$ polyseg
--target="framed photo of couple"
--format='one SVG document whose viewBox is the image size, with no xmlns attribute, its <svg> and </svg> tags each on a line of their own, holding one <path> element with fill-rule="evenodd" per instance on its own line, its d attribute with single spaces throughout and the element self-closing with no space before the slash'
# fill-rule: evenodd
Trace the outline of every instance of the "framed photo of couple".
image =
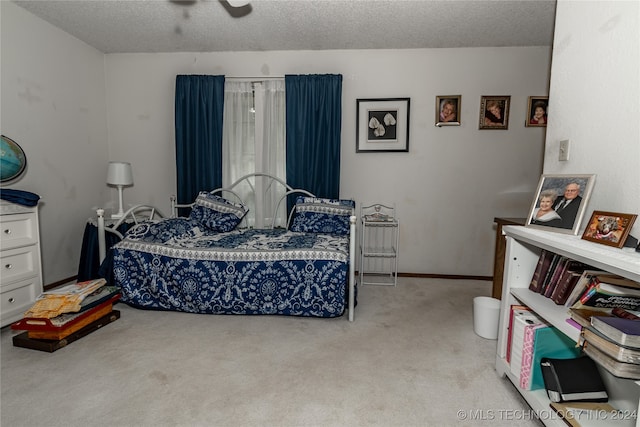
<svg viewBox="0 0 640 427">
<path fill-rule="evenodd" d="M 595 174 L 571 175 L 554 175 L 546 174 L 541 176 L 529 214 L 527 218 L 526 226 L 534 227 L 567 234 L 577 235 L 595 182 Z"/>
</svg>

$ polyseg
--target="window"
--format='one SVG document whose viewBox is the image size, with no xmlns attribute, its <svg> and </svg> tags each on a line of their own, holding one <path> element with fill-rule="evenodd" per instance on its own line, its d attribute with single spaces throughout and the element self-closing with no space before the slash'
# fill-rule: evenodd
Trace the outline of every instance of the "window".
<svg viewBox="0 0 640 427">
<path fill-rule="evenodd" d="M 286 182 L 285 89 L 284 79 L 257 82 L 237 81 L 226 79 L 225 85 L 223 135 L 223 186 L 228 186 L 244 175 L 261 172 L 276 176 Z M 238 194 L 246 201 L 253 201 L 251 194 L 254 190 L 258 200 L 265 194 L 269 194 L 271 199 L 257 204 L 265 207 L 263 212 L 251 203 L 247 217 L 247 224 L 252 227 L 261 228 L 268 226 L 273 222 L 272 216 L 280 197 L 285 193 L 285 188 L 278 188 L 278 192 L 268 191 L 261 179 L 251 184 L 254 188 L 248 185 L 238 189 Z M 286 205 L 284 201 L 279 208 L 275 224 L 279 226 L 286 226 Z"/>
</svg>

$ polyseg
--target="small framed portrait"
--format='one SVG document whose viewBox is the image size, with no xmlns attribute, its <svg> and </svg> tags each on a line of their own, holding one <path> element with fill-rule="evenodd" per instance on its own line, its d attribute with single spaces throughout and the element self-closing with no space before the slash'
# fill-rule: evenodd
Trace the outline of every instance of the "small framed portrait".
<svg viewBox="0 0 640 427">
<path fill-rule="evenodd" d="M 510 96 L 482 96 L 481 100 L 479 122 L 479 129 L 500 129 L 504 130 L 508 129 L 508 124 L 510 100 Z"/>
<path fill-rule="evenodd" d="M 542 175 L 540 179 L 528 217 L 526 226 L 541 228 L 556 232 L 577 235 L 583 216 L 595 182 L 595 175 L 589 174 L 587 175 Z"/>
<path fill-rule="evenodd" d="M 547 127 L 548 103 L 548 97 L 544 96 L 530 96 L 528 99 L 528 103 L 526 123 L 526 127 Z"/>
<path fill-rule="evenodd" d="M 602 244 L 619 248 L 623 246 L 636 219 L 637 215 L 602 211 L 594 211 L 587 226 L 583 232 L 582 239 Z"/>
<path fill-rule="evenodd" d="M 410 98 L 385 98 L 383 99 L 357 99 L 356 122 L 356 152 L 409 152 L 409 126 Z"/>
<path fill-rule="evenodd" d="M 450 95 L 446 96 L 436 96 L 436 109 L 435 126 L 439 127 L 444 126 L 460 126 L 461 121 L 460 117 L 461 99 L 461 95 Z"/>
</svg>

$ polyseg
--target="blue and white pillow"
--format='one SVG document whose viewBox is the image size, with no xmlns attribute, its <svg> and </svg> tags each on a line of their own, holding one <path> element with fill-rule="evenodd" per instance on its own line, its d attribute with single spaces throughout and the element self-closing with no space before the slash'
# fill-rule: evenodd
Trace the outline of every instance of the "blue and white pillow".
<svg viewBox="0 0 640 427">
<path fill-rule="evenodd" d="M 348 235 L 350 230 L 350 218 L 353 214 L 355 207 L 355 203 L 353 200 L 320 198 L 312 197 L 298 196 L 296 200 L 294 216 L 290 229 L 297 232 L 328 233 L 342 235 Z"/>
<path fill-rule="evenodd" d="M 214 231 L 223 232 L 233 231 L 236 228 L 248 211 L 248 210 L 242 203 L 235 203 L 217 195 L 206 192 L 200 192 L 192 208 L 189 218 L 198 221 L 204 226 Z"/>
</svg>

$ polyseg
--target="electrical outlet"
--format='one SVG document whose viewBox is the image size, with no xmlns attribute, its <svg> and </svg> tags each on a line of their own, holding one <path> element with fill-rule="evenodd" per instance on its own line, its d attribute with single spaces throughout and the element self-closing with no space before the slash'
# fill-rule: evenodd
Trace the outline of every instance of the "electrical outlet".
<svg viewBox="0 0 640 427">
<path fill-rule="evenodd" d="M 569 159 L 569 140 L 561 140 L 559 144 L 559 161 L 568 161 Z"/>
</svg>

